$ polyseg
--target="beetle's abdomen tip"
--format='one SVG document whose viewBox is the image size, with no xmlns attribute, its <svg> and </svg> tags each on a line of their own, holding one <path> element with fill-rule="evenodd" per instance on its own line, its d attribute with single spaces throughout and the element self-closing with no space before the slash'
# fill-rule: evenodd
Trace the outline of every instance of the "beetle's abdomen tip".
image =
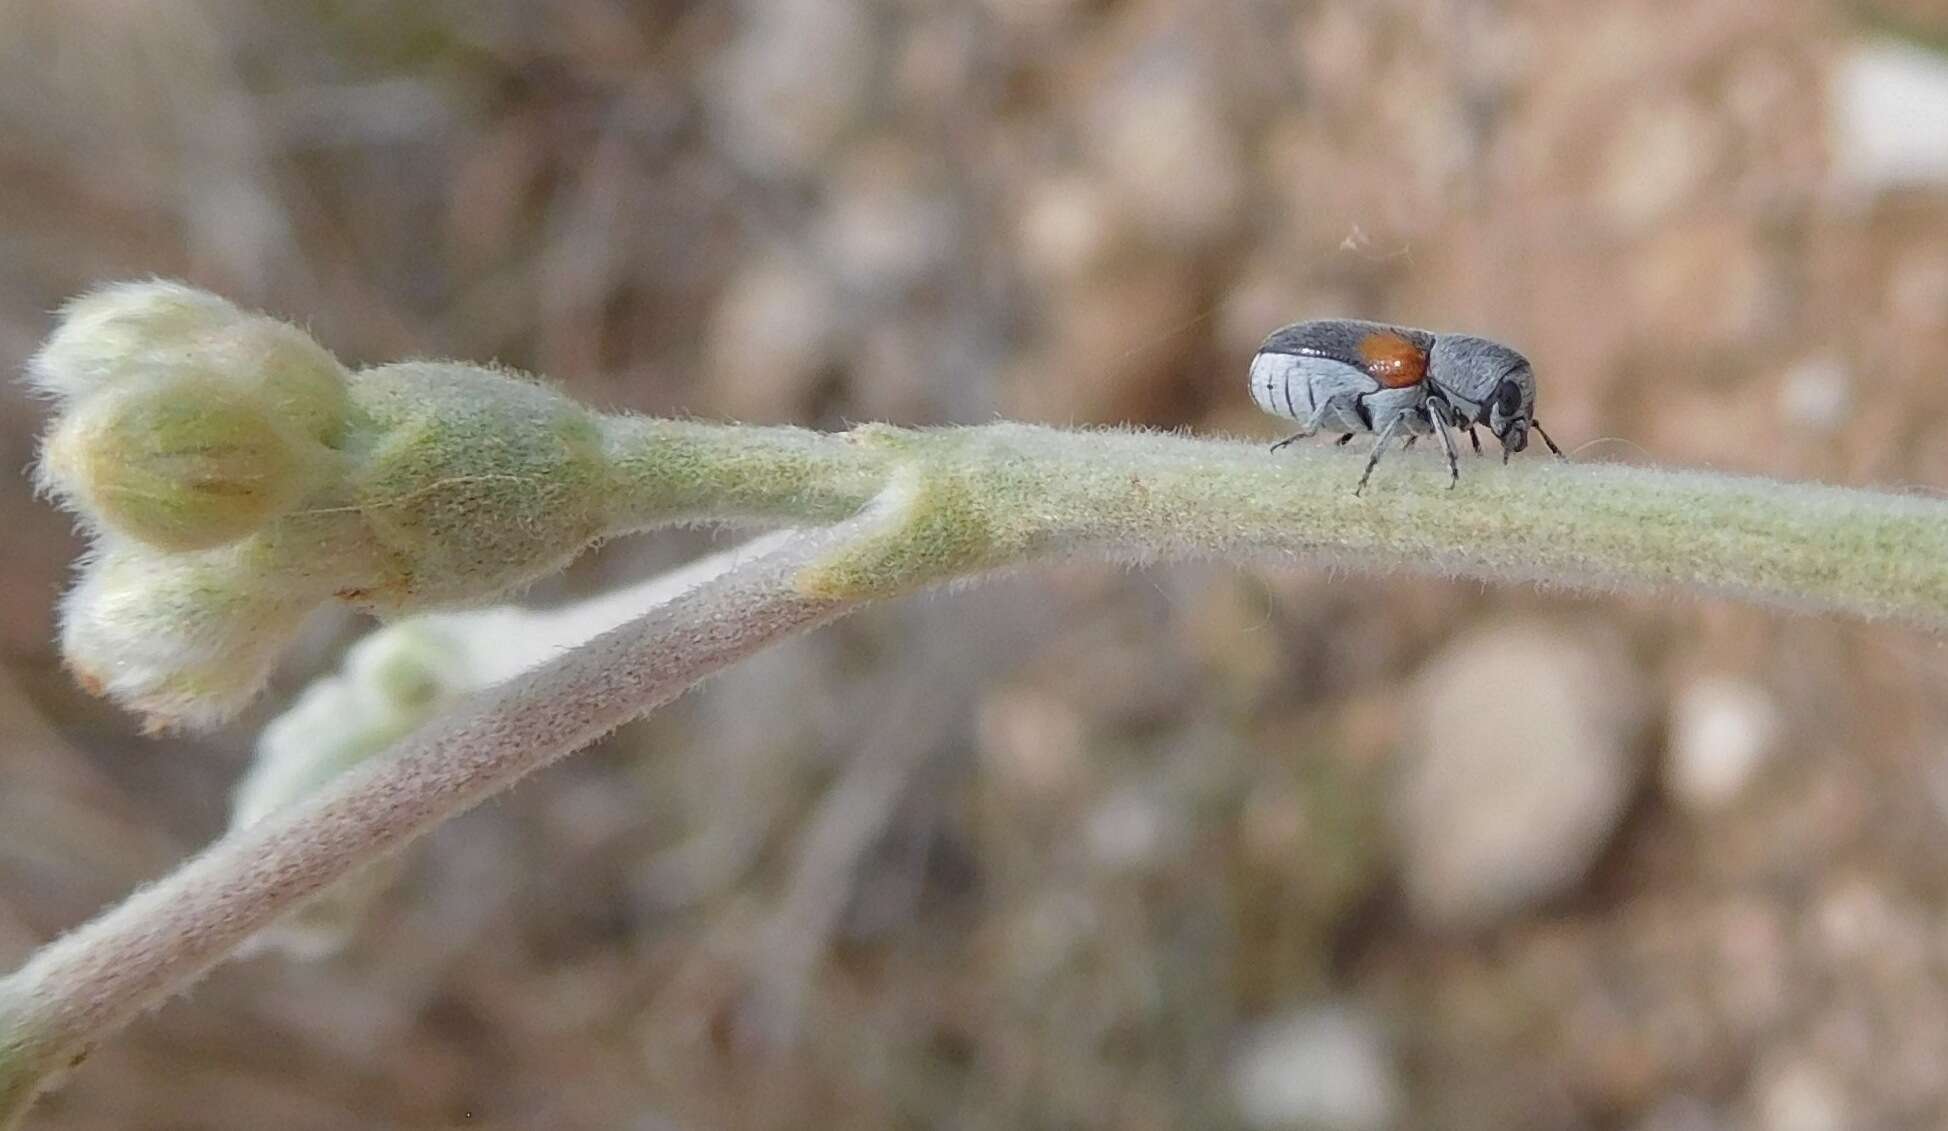
<svg viewBox="0 0 1948 1131">
<path fill-rule="evenodd" d="M 1262 410 L 1273 415 L 1296 418 L 1298 414 L 1292 383 L 1296 374 L 1293 355 L 1274 352 L 1261 351 L 1254 356 L 1250 370 L 1251 394 L 1255 404 Z M 1299 397 L 1305 394 L 1300 389 Z"/>
</svg>

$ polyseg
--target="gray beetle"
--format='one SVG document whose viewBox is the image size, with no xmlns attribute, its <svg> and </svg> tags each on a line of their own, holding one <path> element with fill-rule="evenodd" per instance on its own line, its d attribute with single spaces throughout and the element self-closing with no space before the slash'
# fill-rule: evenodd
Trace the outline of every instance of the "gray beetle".
<svg viewBox="0 0 1948 1131">
<path fill-rule="evenodd" d="M 1465 429 L 1478 455 L 1483 448 L 1474 426 L 1483 425 L 1503 444 L 1503 459 L 1525 448 L 1532 428 L 1559 459 L 1564 455 L 1533 415 L 1537 387 L 1529 361 L 1511 348 L 1486 339 L 1355 320 L 1335 319 L 1294 323 L 1271 333 L 1254 356 L 1250 372 L 1253 399 L 1264 411 L 1301 422 L 1301 431 L 1272 446 L 1273 451 L 1327 428 L 1343 432 L 1337 443 L 1346 444 L 1359 432 L 1378 434 L 1355 494 L 1364 489 L 1383 451 L 1396 434 L 1405 431 L 1407 448 L 1430 432 L 1439 438 L 1450 468 L 1450 489 L 1458 482 L 1458 457 L 1452 429 Z"/>
</svg>

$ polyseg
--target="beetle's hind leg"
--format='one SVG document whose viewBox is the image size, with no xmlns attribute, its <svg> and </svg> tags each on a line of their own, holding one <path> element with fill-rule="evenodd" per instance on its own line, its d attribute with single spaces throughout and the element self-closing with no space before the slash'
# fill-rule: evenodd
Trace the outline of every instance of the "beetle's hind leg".
<svg viewBox="0 0 1948 1131">
<path fill-rule="evenodd" d="M 1315 409 L 1300 431 L 1270 446 L 1270 452 L 1276 452 L 1297 441 L 1311 437 L 1319 431 L 1331 406 L 1329 401 Z M 1339 441 L 1342 445 L 1350 435 Z"/>
<path fill-rule="evenodd" d="M 1341 435 L 1335 442 L 1335 446 L 1345 446 L 1354 438 L 1355 433 L 1348 432 Z"/>
<path fill-rule="evenodd" d="M 1407 416 L 1403 413 L 1393 417 L 1380 432 L 1379 436 L 1371 450 L 1366 466 L 1354 492 L 1356 496 L 1361 494 L 1379 460 L 1384 449 Z"/>
</svg>

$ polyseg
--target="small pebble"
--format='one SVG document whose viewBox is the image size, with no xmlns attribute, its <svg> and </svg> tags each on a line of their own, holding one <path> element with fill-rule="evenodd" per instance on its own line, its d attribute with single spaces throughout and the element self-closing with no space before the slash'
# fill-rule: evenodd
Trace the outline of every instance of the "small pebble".
<svg viewBox="0 0 1948 1131">
<path fill-rule="evenodd" d="M 1814 357 L 1795 365 L 1785 376 L 1779 394 L 1781 415 L 1791 424 L 1821 433 L 1831 433 L 1847 420 L 1852 406 L 1852 374 L 1844 362 L 1828 357 Z"/>
<path fill-rule="evenodd" d="M 1672 709 L 1662 783 L 1670 796 L 1696 813 L 1721 809 L 1741 795 L 1764 764 L 1772 757 L 1784 728 L 1780 711 L 1767 691 L 1755 683 L 1729 677 L 1708 677 L 1694 681 L 1679 694 Z"/>
<path fill-rule="evenodd" d="M 715 61 L 705 89 L 708 120 L 717 141 L 753 171 L 775 177 L 808 173 L 851 124 L 863 105 L 871 75 L 876 36 L 865 6 L 818 0 L 761 0 L 740 5 L 741 25 L 736 37 Z"/>
<path fill-rule="evenodd" d="M 1268 1022 L 1249 1033 L 1231 1067 L 1233 1099 L 1245 1125 L 1263 1131 L 1290 1129 L 1312 1131 L 1373 1131 L 1390 1126 L 1403 1104 L 1403 1089 L 1384 1035 L 1371 1017 L 1351 1006 L 1320 1004 Z"/>
<path fill-rule="evenodd" d="M 1891 39 L 1878 39 L 1856 45 L 1843 54 L 1829 87 L 1833 175 L 1842 186 L 1866 194 L 1899 187 L 1928 187 L 1948 184 L 1948 132 L 1939 127 L 1948 117 L 1948 60 L 1935 50 Z"/>
<path fill-rule="evenodd" d="M 1408 905 L 1417 918 L 1430 925 L 1470 929 L 1492 924 L 1575 887 L 1612 835 L 1636 785 L 1642 765 L 1637 739 L 1644 710 L 1641 686 L 1620 650 L 1601 635 L 1543 623 L 1514 623 L 1466 633 L 1425 665 L 1405 706 L 1410 734 L 1396 797 L 1396 833 Z"/>
<path fill-rule="evenodd" d="M 1827 1071 L 1811 1061 L 1801 1060 L 1765 1071 L 1757 1088 L 1757 1126 L 1763 1131 L 1843 1131 L 1860 1125 L 1850 1118 L 1845 1097 Z"/>
</svg>

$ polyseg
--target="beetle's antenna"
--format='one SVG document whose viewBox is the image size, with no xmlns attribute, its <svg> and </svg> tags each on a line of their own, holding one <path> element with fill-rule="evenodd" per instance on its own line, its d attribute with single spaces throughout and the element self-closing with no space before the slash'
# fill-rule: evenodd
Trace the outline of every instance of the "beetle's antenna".
<svg viewBox="0 0 1948 1131">
<path fill-rule="evenodd" d="M 1543 439 L 1551 452 L 1559 459 L 1567 459 L 1564 453 L 1543 429 L 1538 420 L 1531 418 L 1530 424 Z"/>
</svg>

